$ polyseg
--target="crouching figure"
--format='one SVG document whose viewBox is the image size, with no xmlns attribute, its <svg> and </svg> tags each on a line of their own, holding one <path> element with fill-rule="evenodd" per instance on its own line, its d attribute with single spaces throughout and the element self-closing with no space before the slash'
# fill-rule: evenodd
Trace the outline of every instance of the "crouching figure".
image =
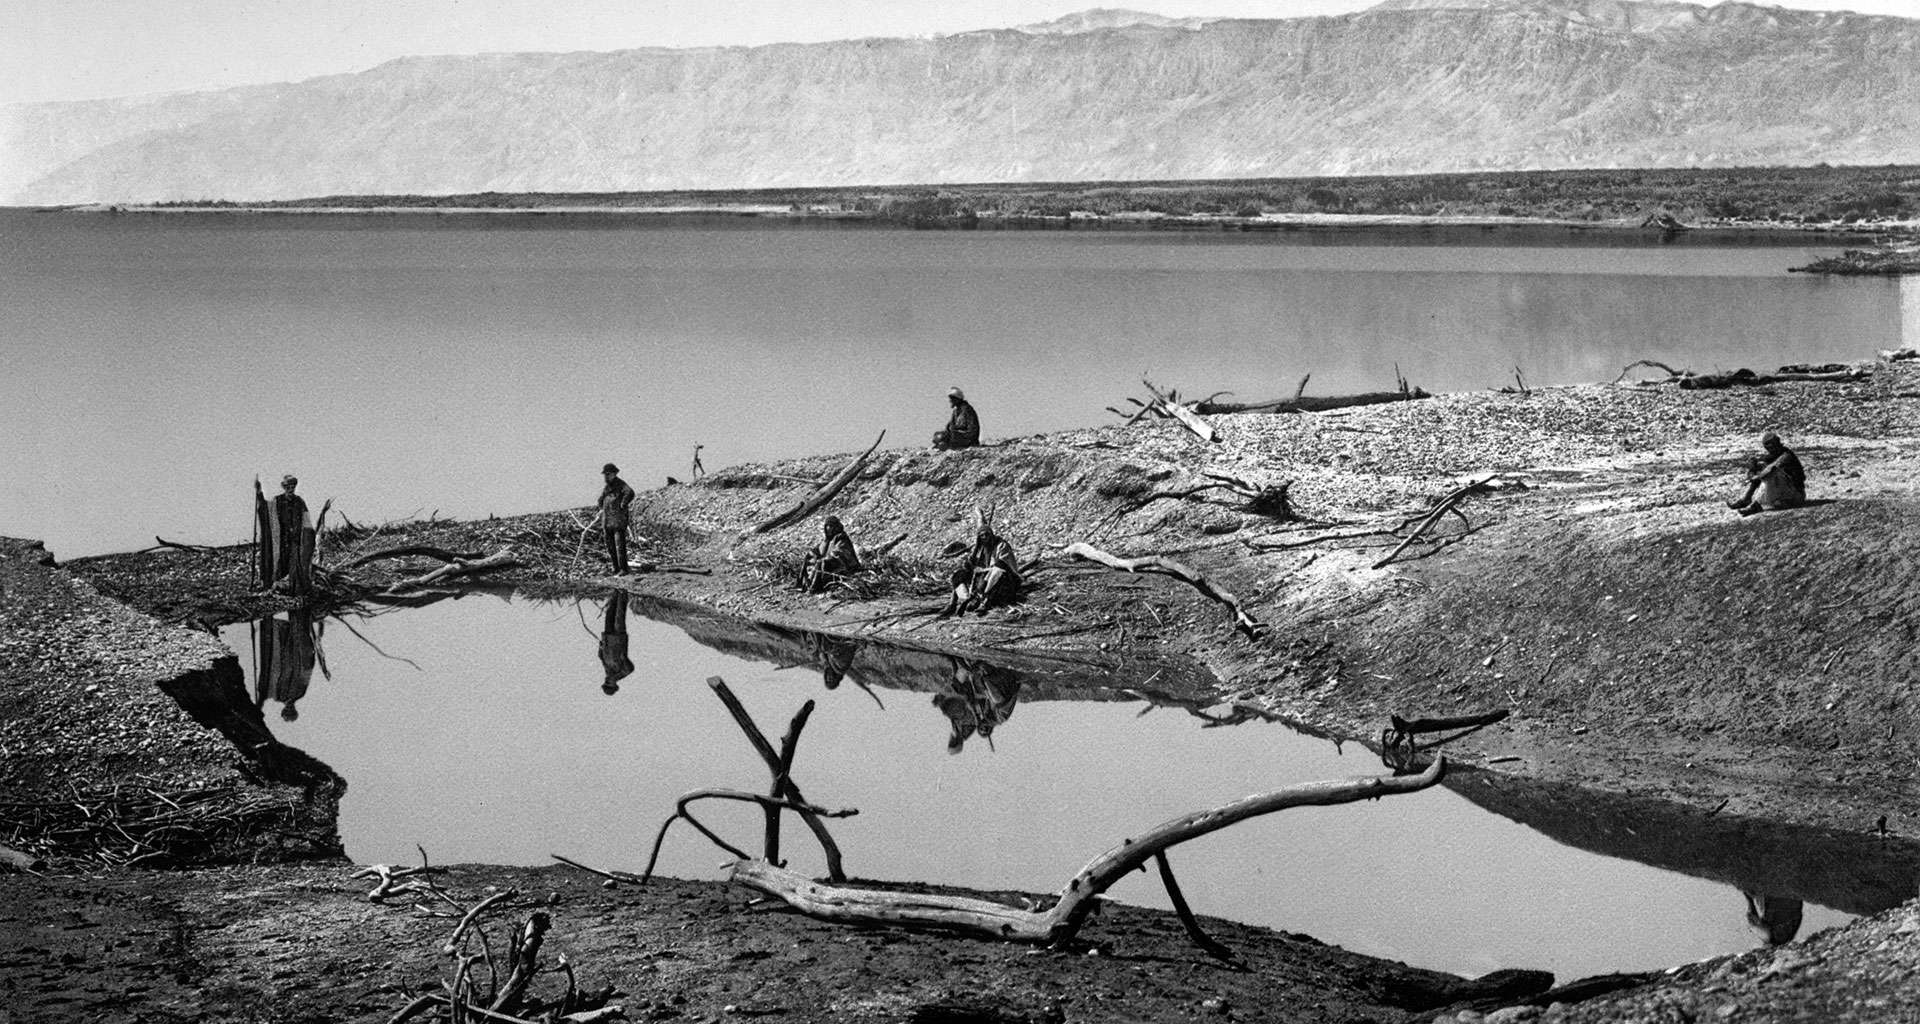
<svg viewBox="0 0 1920 1024">
<path fill-rule="evenodd" d="M 807 552 L 802 566 L 801 581 L 807 593 L 819 593 L 835 582 L 841 581 L 860 571 L 862 567 L 853 541 L 839 519 L 828 515 L 823 522 L 823 540 Z"/>
<path fill-rule="evenodd" d="M 1761 437 L 1764 453 L 1749 459 L 1745 490 L 1741 497 L 1728 502 L 1728 507 L 1744 516 L 1766 511 L 1797 507 L 1805 503 L 1806 472 L 1797 455 L 1785 446 L 1777 433 L 1768 430 Z"/>
<path fill-rule="evenodd" d="M 990 514 L 981 513 L 978 532 L 971 548 L 966 550 L 966 560 L 952 575 L 952 598 L 942 614 L 984 613 L 988 608 L 1009 603 L 1017 596 L 1022 584 L 1019 562 L 1011 544 L 994 531 Z M 954 547 L 960 547 L 963 542 L 955 542 Z"/>
</svg>

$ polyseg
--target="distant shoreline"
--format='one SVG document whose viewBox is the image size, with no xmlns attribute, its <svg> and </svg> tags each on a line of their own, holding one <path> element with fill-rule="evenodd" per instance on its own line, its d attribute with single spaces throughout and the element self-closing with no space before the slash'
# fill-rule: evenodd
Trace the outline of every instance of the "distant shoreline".
<svg viewBox="0 0 1920 1024">
<path fill-rule="evenodd" d="M 196 197 L 169 201 L 67 204 L 36 209 L 109 213 L 356 214 L 630 219 L 693 218 L 897 226 L 955 230 L 1116 228 L 1129 230 L 1226 231 L 1513 229 L 1648 234 L 1669 239 L 1693 231 L 1729 232 L 1732 238 L 1768 233 L 1920 234 L 1920 165 L 1865 167 L 1676 168 L 1461 172 L 1417 175 L 1141 181 L 1006 182 L 689 189 L 412 193 L 323 193 L 278 200 L 228 200 Z"/>
<path fill-rule="evenodd" d="M 1453 243 L 1469 238 L 1512 240 L 1516 237 L 1583 239 L 1602 244 L 1663 244 L 1690 237 L 1711 244 L 1789 244 L 1819 236 L 1825 244 L 1867 240 L 1886 235 L 1920 235 L 1920 219 L 1865 222 L 1710 221 L 1667 227 L 1626 219 L 1595 220 L 1511 215 L 1268 213 L 1257 216 L 1075 213 L 1067 215 L 1002 215 L 986 212 L 963 219 L 908 223 L 863 211 L 811 211 L 770 204 L 682 204 L 651 206 L 604 204 L 522 206 L 394 205 L 172 204 L 94 204 L 54 207 L 14 207 L 16 211 L 89 215 L 238 219 L 255 217 L 519 221 L 545 221 L 560 224 L 668 224 L 840 225 L 876 228 L 966 231 L 1115 231 L 1421 237 Z"/>
</svg>

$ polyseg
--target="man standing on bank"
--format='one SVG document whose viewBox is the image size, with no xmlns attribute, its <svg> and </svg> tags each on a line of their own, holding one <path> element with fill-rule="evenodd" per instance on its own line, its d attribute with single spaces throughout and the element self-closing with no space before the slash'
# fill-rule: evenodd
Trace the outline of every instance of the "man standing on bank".
<svg viewBox="0 0 1920 1024">
<path fill-rule="evenodd" d="M 627 555 L 629 516 L 629 507 L 635 496 L 634 490 L 618 476 L 619 470 L 614 463 L 606 463 L 602 471 L 605 483 L 598 502 L 610 562 L 616 575 L 626 575 L 629 571 Z"/>
<path fill-rule="evenodd" d="M 980 428 L 978 416 L 966 399 L 960 388 L 954 387 L 948 392 L 951 409 L 949 424 L 933 436 L 933 448 L 941 450 L 948 450 L 974 447 L 979 444 Z"/>
<path fill-rule="evenodd" d="M 310 556 L 305 540 L 308 509 L 303 499 L 295 493 L 299 481 L 291 474 L 286 474 L 281 481 L 282 493 L 275 496 L 272 503 L 275 533 L 274 540 L 274 580 L 289 579 L 296 592 L 305 594 L 306 561 Z"/>
</svg>

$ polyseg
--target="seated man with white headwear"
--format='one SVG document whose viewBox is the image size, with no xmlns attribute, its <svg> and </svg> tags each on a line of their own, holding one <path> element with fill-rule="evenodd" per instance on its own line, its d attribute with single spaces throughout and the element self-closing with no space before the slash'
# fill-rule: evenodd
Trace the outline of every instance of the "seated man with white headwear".
<svg viewBox="0 0 1920 1024">
<path fill-rule="evenodd" d="M 932 444 L 935 449 L 947 450 L 973 447 L 979 445 L 980 429 L 978 417 L 959 387 L 954 387 L 948 392 L 951 409 L 949 424 L 934 435 Z"/>
</svg>

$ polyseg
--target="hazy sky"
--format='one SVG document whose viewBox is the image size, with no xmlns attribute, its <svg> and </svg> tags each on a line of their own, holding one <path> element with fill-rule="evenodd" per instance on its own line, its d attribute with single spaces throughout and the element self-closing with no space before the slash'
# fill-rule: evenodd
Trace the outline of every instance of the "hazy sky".
<svg viewBox="0 0 1920 1024">
<path fill-rule="evenodd" d="M 874 36 L 925 35 L 1025 24 L 1095 7 L 1119 7 L 1176 16 L 1292 17 L 1344 13 L 1373 5 L 1373 0 L 790 0 L 0 0 L 0 103 L 128 95 L 297 79 L 363 69 L 403 55 L 505 51 L 610 50 L 641 46 L 745 45 Z M 1920 16 L 1920 0 L 1796 0 L 1782 6 Z"/>
</svg>

